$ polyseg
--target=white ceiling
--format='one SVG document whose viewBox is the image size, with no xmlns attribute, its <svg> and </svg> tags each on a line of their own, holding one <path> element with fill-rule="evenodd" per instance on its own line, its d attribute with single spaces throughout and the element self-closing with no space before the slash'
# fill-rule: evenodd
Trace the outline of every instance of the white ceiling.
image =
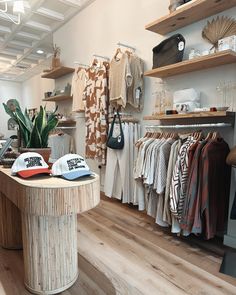
<svg viewBox="0 0 236 295">
<path fill-rule="evenodd" d="M 31 0 L 27 1 L 24 1 L 25 7 L 25 14 L 22 16 L 20 25 L 16 25 L 0 12 L 0 80 L 17 81 L 24 81 L 39 73 L 44 69 L 49 67 L 51 62 L 53 39 L 53 33 L 81 10 L 94 1 L 95 0 Z M 13 15 L 12 10 L 12 5 L 9 1 L 9 14 Z M 41 55 L 36 52 L 38 49 L 42 49 L 45 53 Z M 0 3 L 0 10 L 2 7 Z"/>
</svg>

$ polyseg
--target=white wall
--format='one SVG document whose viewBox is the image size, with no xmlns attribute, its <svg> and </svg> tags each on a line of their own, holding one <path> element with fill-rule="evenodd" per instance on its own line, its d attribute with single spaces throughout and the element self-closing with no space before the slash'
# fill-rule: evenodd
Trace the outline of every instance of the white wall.
<svg viewBox="0 0 236 295">
<path fill-rule="evenodd" d="M 55 86 L 55 84 L 54 80 L 50 79 L 43 79 L 41 78 L 41 74 L 37 75 L 22 83 L 22 90 L 23 106 L 29 108 L 27 109 L 34 108 L 39 108 L 40 105 L 43 104 L 42 100 L 44 97 L 44 93 L 49 91 L 53 91 Z M 52 109 L 54 108 L 55 104 L 53 103 L 47 103 L 47 109 L 51 110 Z"/>
<path fill-rule="evenodd" d="M 10 117 L 6 114 L 4 108 L 2 104 L 3 102 L 5 103 L 10 99 L 17 99 L 21 104 L 22 98 L 22 92 L 21 83 L 13 82 L 1 81 L 0 79 L 0 133 L 2 133 L 7 137 L 12 136 L 10 135 L 16 134 L 16 132 L 8 130 L 7 123 Z"/>
<path fill-rule="evenodd" d="M 111 57 L 114 55 L 117 41 L 129 44 L 137 48 L 137 54 L 145 61 L 146 69 L 151 69 L 152 65 L 152 48 L 158 44 L 164 37 L 154 33 L 144 30 L 145 25 L 156 19 L 157 19 L 168 13 L 168 7 L 169 1 L 157 0 L 122 0 L 118 1 L 114 0 L 97 0 L 92 4 L 76 16 L 54 34 L 54 41 L 61 47 L 62 57 L 62 62 L 68 66 L 74 66 L 74 61 L 78 61 L 86 64 L 90 64 L 94 53 Z M 167 80 L 169 86 L 172 91 L 182 88 L 189 87 L 194 87 L 202 92 L 202 104 L 205 106 L 213 105 L 212 106 L 223 104 L 219 100 L 216 87 L 220 81 L 226 81 L 235 80 L 236 76 L 236 69 L 235 64 L 173 77 Z M 198 49 L 209 49 L 211 46 L 202 39 L 201 32 L 207 20 L 204 20 L 177 31 L 184 35 L 187 44 L 186 55 L 192 47 Z M 140 117 L 151 114 L 154 106 L 154 102 L 152 96 L 154 89 L 156 79 L 145 78 L 145 105 L 144 110 Z M 77 149 L 79 153 L 84 153 L 84 118 L 79 118 L 77 124 L 76 138 L 77 144 Z M 220 130 L 231 147 L 234 142 L 233 138 L 234 134 L 234 129 Z M 228 234 L 236 242 L 236 221 L 230 221 L 229 225 Z M 236 7 L 221 14 L 234 16 L 236 13 Z M 98 171 L 96 162 L 89 161 L 89 165 L 96 171 Z M 63 79 L 57 83 L 64 83 Z M 233 194 L 231 194 L 231 201 L 232 203 Z M 232 187 L 232 193 L 236 189 Z"/>
</svg>

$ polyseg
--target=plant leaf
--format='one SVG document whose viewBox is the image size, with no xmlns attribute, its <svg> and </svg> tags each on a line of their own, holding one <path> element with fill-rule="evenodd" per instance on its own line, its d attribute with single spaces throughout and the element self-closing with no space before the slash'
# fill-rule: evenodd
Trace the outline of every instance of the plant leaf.
<svg viewBox="0 0 236 295">
<path fill-rule="evenodd" d="M 54 118 L 53 118 L 49 121 L 47 125 L 42 132 L 42 143 L 43 147 L 47 147 L 48 143 L 48 139 L 50 131 L 51 131 L 56 127 L 58 123 L 58 120 L 55 115 Z"/>
</svg>

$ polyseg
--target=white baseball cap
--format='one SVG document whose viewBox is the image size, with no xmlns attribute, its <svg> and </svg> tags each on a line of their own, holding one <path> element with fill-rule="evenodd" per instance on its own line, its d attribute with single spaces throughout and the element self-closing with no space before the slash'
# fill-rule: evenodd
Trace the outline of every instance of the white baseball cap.
<svg viewBox="0 0 236 295">
<path fill-rule="evenodd" d="M 52 169 L 52 175 L 55 176 L 60 176 L 68 180 L 74 180 L 81 177 L 86 176 L 90 176 L 91 172 L 83 157 L 77 154 L 67 154 L 59 159 L 53 164 Z"/>
<path fill-rule="evenodd" d="M 41 155 L 37 153 L 33 152 L 25 152 L 27 153 L 22 153 L 15 161 L 11 169 L 12 176 L 13 175 L 19 175 L 24 178 L 28 178 L 35 175 L 42 174 L 50 174 L 51 172 L 48 167 L 48 166 Z"/>
</svg>

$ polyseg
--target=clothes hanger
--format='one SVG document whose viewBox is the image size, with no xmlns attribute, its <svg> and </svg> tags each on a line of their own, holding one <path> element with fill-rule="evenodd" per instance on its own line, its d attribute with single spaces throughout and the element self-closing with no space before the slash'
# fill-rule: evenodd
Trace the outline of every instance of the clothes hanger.
<svg viewBox="0 0 236 295">
<path fill-rule="evenodd" d="M 134 54 L 133 53 L 133 52 L 127 48 L 125 51 L 125 52 L 128 56 L 129 57 Z"/>
<path fill-rule="evenodd" d="M 206 136 L 205 140 L 208 140 L 212 138 L 213 134 L 213 132 L 208 132 L 207 136 Z"/>
<path fill-rule="evenodd" d="M 122 54 L 121 48 L 119 47 L 118 47 L 114 56 L 115 59 L 117 59 L 118 54 Z"/>
<path fill-rule="evenodd" d="M 212 138 L 213 140 L 217 140 L 221 139 L 221 137 L 218 131 L 216 131 L 215 133 L 214 131 Z"/>
<path fill-rule="evenodd" d="M 98 66 L 99 64 L 99 62 L 97 58 L 95 57 L 92 62 L 91 66 L 94 67 Z"/>
</svg>

